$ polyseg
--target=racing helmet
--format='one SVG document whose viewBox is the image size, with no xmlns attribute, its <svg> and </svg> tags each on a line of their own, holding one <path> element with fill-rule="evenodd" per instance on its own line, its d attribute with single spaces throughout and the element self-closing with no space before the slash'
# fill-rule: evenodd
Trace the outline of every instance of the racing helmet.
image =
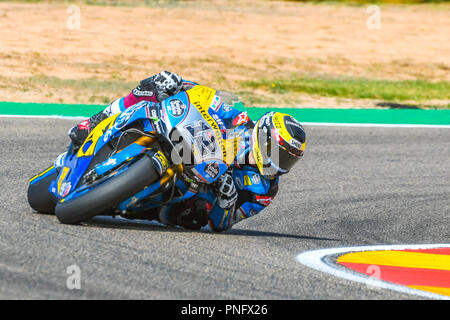
<svg viewBox="0 0 450 320">
<path fill-rule="evenodd" d="M 288 172 L 302 156 L 305 148 L 306 134 L 302 125 L 292 116 L 279 112 L 267 112 L 257 122 L 252 133 L 252 153 L 259 171 L 262 175 L 268 178 L 272 178 L 277 177 Z"/>
</svg>

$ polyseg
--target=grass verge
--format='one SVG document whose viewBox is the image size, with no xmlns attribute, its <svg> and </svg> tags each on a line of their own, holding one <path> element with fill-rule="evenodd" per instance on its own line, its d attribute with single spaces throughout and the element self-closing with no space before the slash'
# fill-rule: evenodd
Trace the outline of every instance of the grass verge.
<svg viewBox="0 0 450 320">
<path fill-rule="evenodd" d="M 431 82 L 424 80 L 405 80 L 401 81 L 379 80 L 362 78 L 332 77 L 317 77 L 293 75 L 289 78 L 279 79 L 264 79 L 241 82 L 244 87 L 255 89 L 262 89 L 273 94 L 286 94 L 299 93 L 317 96 L 328 97 L 356 99 L 373 99 L 382 100 L 386 102 L 405 102 L 426 103 L 437 100 L 450 100 L 450 82 L 446 81 L 435 82 Z"/>
<path fill-rule="evenodd" d="M 392 81 L 388 80 L 375 80 L 363 78 L 344 78 L 304 76 L 294 76 L 283 79 L 263 79 L 238 82 L 231 87 L 230 83 L 222 83 L 210 84 L 213 88 L 234 92 L 246 106 L 273 107 L 364 107 L 415 108 L 450 108 L 450 81 L 431 82 L 423 80 Z M 0 89 L 5 91 L 5 96 L 13 93 L 21 99 L 13 98 L 9 101 L 36 101 L 35 97 L 44 97 L 43 102 L 72 103 L 94 103 L 107 104 L 116 99 L 127 94 L 137 85 L 138 81 L 125 81 L 121 78 L 111 79 L 88 78 L 84 79 L 64 79 L 53 76 L 36 75 L 29 77 L 20 77 L 16 78 L 0 76 Z M 22 100 L 23 96 L 30 96 L 32 99 Z"/>
</svg>

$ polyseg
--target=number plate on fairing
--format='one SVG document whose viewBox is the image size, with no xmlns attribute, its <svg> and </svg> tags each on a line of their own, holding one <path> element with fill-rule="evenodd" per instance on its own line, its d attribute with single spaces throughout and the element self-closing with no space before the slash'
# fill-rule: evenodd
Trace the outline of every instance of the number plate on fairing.
<svg viewBox="0 0 450 320">
<path fill-rule="evenodd" d="M 171 128 L 176 127 L 183 138 L 187 140 L 193 153 L 194 163 L 185 163 L 193 165 L 192 171 L 199 180 L 208 183 L 214 182 L 217 178 L 227 170 L 229 165 L 234 157 L 227 159 L 227 151 L 225 145 L 225 139 L 226 129 L 222 121 L 211 107 L 215 94 L 215 90 L 201 86 L 196 86 L 194 88 L 176 95 L 163 101 L 162 106 L 162 114 L 170 124 Z"/>
</svg>

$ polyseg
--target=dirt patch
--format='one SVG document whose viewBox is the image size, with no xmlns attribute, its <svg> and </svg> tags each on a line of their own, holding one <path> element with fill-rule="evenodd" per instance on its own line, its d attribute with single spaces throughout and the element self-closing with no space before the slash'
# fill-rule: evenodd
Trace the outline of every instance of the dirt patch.
<svg viewBox="0 0 450 320">
<path fill-rule="evenodd" d="M 117 7 L 80 5 L 80 28 L 73 29 L 74 12 L 67 9 L 72 3 L 40 3 L 34 4 L 0 3 L 0 100 L 46 102 L 104 102 L 127 93 L 138 81 L 163 69 L 174 71 L 186 78 L 214 87 L 247 94 L 239 82 L 259 78 L 275 78 L 292 73 L 343 75 L 396 80 L 421 78 L 435 81 L 450 80 L 450 44 L 449 5 L 429 6 L 381 6 L 381 29 L 369 29 L 366 24 L 369 17 L 366 6 L 320 5 L 265 1 L 211 1 L 206 3 L 190 2 L 179 7 Z M 49 81 L 49 79 L 92 80 L 125 83 L 124 92 L 117 92 L 117 86 L 99 86 L 94 90 L 80 86 L 71 87 L 67 81 Z M 273 97 L 272 103 L 314 107 L 314 98 L 308 97 L 289 101 L 289 97 Z M 334 99 L 324 99 L 332 104 Z"/>
</svg>

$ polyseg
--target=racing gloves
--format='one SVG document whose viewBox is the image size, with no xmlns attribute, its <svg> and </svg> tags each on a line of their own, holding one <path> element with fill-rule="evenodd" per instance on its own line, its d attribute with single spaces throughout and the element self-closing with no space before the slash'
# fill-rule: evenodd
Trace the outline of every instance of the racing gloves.
<svg viewBox="0 0 450 320">
<path fill-rule="evenodd" d="M 157 101 L 160 102 L 171 96 L 172 96 L 180 92 L 183 87 L 182 78 L 178 74 L 167 71 L 163 71 L 159 73 L 143 80 L 140 83 L 134 90 L 133 88 L 132 94 L 137 98 L 151 97 L 154 95 Z"/>
<path fill-rule="evenodd" d="M 218 205 L 223 209 L 229 209 L 234 206 L 238 198 L 238 194 L 232 177 L 230 172 L 226 172 L 215 182 L 214 187 L 216 192 L 217 200 Z"/>
</svg>

